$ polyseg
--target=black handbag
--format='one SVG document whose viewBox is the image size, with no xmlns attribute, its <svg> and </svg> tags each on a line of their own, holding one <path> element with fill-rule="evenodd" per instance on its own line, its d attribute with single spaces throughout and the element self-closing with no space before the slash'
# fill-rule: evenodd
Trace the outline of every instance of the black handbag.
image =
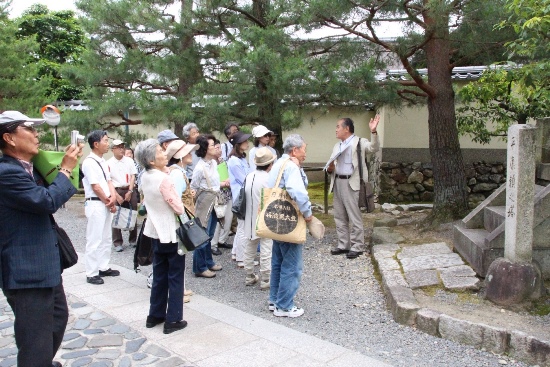
<svg viewBox="0 0 550 367">
<path fill-rule="evenodd" d="M 180 217 L 176 215 L 180 225 L 176 230 L 176 233 L 179 239 L 188 251 L 193 251 L 211 239 L 207 233 L 204 227 L 201 225 L 199 220 L 191 216 L 191 219 L 184 223 L 182 222 Z"/>
<path fill-rule="evenodd" d="M 62 269 L 67 269 L 75 265 L 78 261 L 78 256 L 72 243 L 69 237 L 63 228 L 59 227 L 54 221 L 57 235 L 61 264 Z"/>
<path fill-rule="evenodd" d="M 138 269 L 138 266 L 147 266 L 152 264 L 154 255 L 152 243 L 151 238 L 143 234 L 144 229 L 145 225 L 147 219 L 145 218 L 142 223 L 138 237 L 136 243 L 136 248 L 134 254 L 134 269 L 137 273 Z"/>
<path fill-rule="evenodd" d="M 246 177 L 244 183 L 239 192 L 239 195 L 232 207 L 232 212 L 236 215 L 238 219 L 244 220 L 245 219 L 246 209 L 246 195 L 245 191 L 246 183 Z"/>
</svg>

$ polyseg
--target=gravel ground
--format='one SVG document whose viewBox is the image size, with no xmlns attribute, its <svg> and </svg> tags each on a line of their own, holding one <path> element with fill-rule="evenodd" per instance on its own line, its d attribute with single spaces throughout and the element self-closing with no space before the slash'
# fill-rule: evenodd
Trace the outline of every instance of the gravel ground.
<svg viewBox="0 0 550 367">
<path fill-rule="evenodd" d="M 422 333 L 394 322 L 388 309 L 379 283 L 374 274 L 370 257 L 364 256 L 354 260 L 349 260 L 342 256 L 331 256 L 328 249 L 335 240 L 335 234 L 330 231 L 322 242 L 307 241 L 304 250 L 304 272 L 300 288 L 296 298 L 297 305 L 305 309 L 305 315 L 296 319 L 276 318 L 267 310 L 268 292 L 259 290 L 259 286 L 249 287 L 244 286 L 245 273 L 231 260 L 230 250 L 222 249 L 223 254 L 213 259 L 225 268 L 213 279 L 195 278 L 191 271 L 191 256 L 187 256 L 186 285 L 196 293 L 246 312 L 357 351 L 365 355 L 382 360 L 396 366 L 499 366 L 503 365 L 526 366 L 507 357 L 496 355 Z M 65 209 L 60 209 L 55 215 L 58 222 L 70 235 L 78 252 L 84 252 L 86 223 L 82 198 L 77 197 L 68 202 Z M 112 253 L 111 263 L 133 269 L 133 249 L 126 248 L 122 253 Z M 146 275 L 151 267 L 144 267 L 143 271 Z"/>
</svg>

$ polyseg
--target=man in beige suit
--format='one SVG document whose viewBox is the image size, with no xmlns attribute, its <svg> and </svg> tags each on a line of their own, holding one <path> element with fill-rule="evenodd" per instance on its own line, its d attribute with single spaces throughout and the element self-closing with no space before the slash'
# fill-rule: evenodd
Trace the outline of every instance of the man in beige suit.
<svg viewBox="0 0 550 367">
<path fill-rule="evenodd" d="M 354 135 L 354 123 L 349 117 L 338 120 L 336 127 L 336 138 L 342 141 L 335 145 L 330 159 L 325 168 L 331 175 L 331 182 L 329 191 L 334 191 L 333 203 L 338 243 L 331 251 L 332 255 L 346 254 L 347 258 L 352 259 L 356 258 L 365 252 L 364 235 L 364 228 L 361 213 L 358 205 L 360 181 L 359 172 L 359 164 L 362 164 L 363 177 L 364 181 L 368 181 L 368 172 L 365 161 L 366 154 L 378 151 L 379 147 L 377 128 L 379 121 L 379 114 L 369 121 L 369 127 L 371 131 L 371 141 Z M 358 162 L 357 150 L 360 147 L 362 162 Z"/>
</svg>

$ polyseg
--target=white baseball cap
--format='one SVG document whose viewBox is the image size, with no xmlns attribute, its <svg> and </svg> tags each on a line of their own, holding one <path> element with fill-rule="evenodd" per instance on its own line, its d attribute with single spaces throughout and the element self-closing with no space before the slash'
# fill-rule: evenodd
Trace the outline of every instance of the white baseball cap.
<svg viewBox="0 0 550 367">
<path fill-rule="evenodd" d="M 262 137 L 266 135 L 272 133 L 270 134 L 274 133 L 268 129 L 264 126 L 262 125 L 258 125 L 252 129 L 252 135 L 256 138 Z"/>
</svg>

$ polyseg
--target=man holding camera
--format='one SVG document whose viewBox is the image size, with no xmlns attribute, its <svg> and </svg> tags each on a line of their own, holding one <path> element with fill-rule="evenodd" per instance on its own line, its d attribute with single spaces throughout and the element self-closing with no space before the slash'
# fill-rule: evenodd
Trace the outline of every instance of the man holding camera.
<svg viewBox="0 0 550 367">
<path fill-rule="evenodd" d="M 78 191 L 69 180 L 72 170 L 77 166 L 82 147 L 73 144 L 67 148 L 60 164 L 59 172 L 51 184 L 47 185 L 33 165 L 32 159 L 39 153 L 39 139 L 35 126 L 43 123 L 44 119 L 32 119 L 17 111 L 6 111 L 0 115 L 0 146 L 3 156 L 0 161 L 0 286 L 15 315 L 14 329 L 16 345 L 18 349 L 17 366 L 61 366 L 60 362 L 54 362 L 53 359 L 61 344 L 68 319 L 68 308 L 62 282 L 60 256 L 57 235 L 54 225 L 55 221 L 52 215 Z"/>
<path fill-rule="evenodd" d="M 137 171 L 134 161 L 130 158 L 125 156 L 125 143 L 118 139 L 114 139 L 111 145 L 111 149 L 114 156 L 107 161 L 112 181 L 115 191 L 117 205 L 135 210 L 137 210 L 137 192 L 134 192 L 135 182 Z M 116 228 L 112 228 L 112 241 L 115 251 L 119 252 L 123 251 L 123 239 L 121 229 Z M 137 225 L 129 232 L 129 243 L 135 243 L 137 239 Z"/>
</svg>

